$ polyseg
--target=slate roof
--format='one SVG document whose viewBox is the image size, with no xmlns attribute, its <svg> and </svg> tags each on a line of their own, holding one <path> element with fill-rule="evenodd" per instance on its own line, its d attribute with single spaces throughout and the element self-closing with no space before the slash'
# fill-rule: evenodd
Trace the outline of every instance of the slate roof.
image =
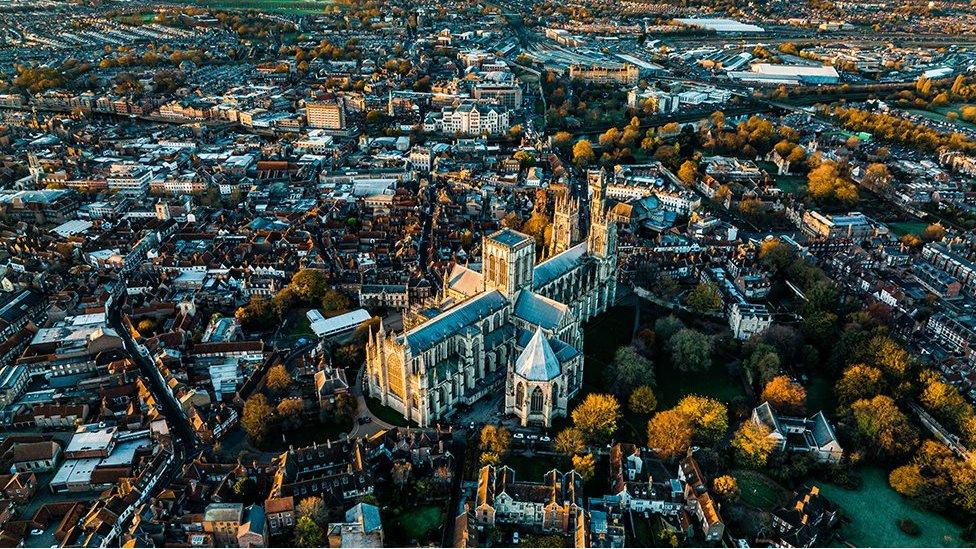
<svg viewBox="0 0 976 549">
<path fill-rule="evenodd" d="M 537 289 L 560 277 L 569 272 L 578 265 L 579 261 L 587 253 L 587 242 L 584 241 L 553 257 L 539 264 L 534 268 L 533 275 L 533 287 Z"/>
<path fill-rule="evenodd" d="M 400 340 L 408 346 L 413 354 L 418 354 L 429 349 L 454 334 L 471 325 L 475 322 L 507 307 L 507 301 L 504 295 L 497 290 L 493 290 L 472 298 L 458 306 L 447 311 L 401 336 Z"/>
<path fill-rule="evenodd" d="M 519 291 L 514 308 L 514 314 L 529 323 L 547 330 L 554 330 L 558 327 L 569 308 L 566 305 L 527 290 Z"/>
</svg>

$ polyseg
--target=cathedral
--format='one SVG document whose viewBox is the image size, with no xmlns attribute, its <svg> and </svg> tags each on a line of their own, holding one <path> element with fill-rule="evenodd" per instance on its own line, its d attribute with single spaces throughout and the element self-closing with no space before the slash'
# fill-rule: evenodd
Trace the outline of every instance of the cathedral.
<svg viewBox="0 0 976 549">
<path fill-rule="evenodd" d="M 480 270 L 456 264 L 445 276 L 439 304 L 413 313 L 419 321 L 409 322 L 406 315 L 404 333 L 387 333 L 382 325 L 375 334 L 371 334 L 366 348 L 368 394 L 425 428 L 450 417 L 460 404 L 471 404 L 490 393 L 504 390 L 506 413 L 516 416 L 522 425 L 550 426 L 553 418 L 567 415 L 567 404 L 583 384 L 582 323 L 603 312 L 615 301 L 617 265 L 617 229 L 605 202 L 605 175 L 601 170 L 587 173 L 591 196 L 588 237 L 580 240 L 579 202 L 562 196 L 555 203 L 552 236 L 548 245 L 550 257 L 537 264 L 534 238 L 511 229 L 501 229 L 483 238 Z"/>
</svg>

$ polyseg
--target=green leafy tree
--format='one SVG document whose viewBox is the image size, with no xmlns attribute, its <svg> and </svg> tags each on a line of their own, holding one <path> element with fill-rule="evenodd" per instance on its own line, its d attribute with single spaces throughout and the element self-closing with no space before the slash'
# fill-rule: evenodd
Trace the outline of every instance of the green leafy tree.
<svg viewBox="0 0 976 549">
<path fill-rule="evenodd" d="M 325 546 L 327 540 L 325 539 L 322 528 L 309 517 L 305 516 L 297 520 L 294 532 L 294 544 L 298 547 L 321 547 Z"/>
<path fill-rule="evenodd" d="M 657 399 L 651 387 L 647 385 L 640 385 L 634 389 L 629 398 L 628 403 L 628 408 L 633 412 L 639 414 L 649 414 L 655 410 L 657 406 Z"/>
<path fill-rule="evenodd" d="M 708 283 L 701 283 L 690 292 L 687 299 L 688 304 L 691 309 L 699 314 L 711 312 L 718 310 L 722 307 L 722 299 L 718 290 L 714 284 Z"/>
<path fill-rule="evenodd" d="M 617 349 L 614 359 L 605 371 L 609 387 L 617 395 L 626 395 L 631 393 L 638 385 L 654 385 L 654 366 L 651 360 L 637 352 L 633 346 L 625 346 Z"/>
<path fill-rule="evenodd" d="M 668 343 L 668 349 L 671 354 L 673 366 L 682 371 L 704 371 L 709 369 L 711 365 L 711 346 L 709 337 L 693 329 L 683 328 L 673 335 Z"/>
</svg>

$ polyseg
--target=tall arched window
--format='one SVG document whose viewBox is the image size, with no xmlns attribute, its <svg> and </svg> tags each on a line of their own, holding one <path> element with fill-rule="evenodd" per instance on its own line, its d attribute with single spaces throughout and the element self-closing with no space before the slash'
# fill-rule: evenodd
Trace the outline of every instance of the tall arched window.
<svg viewBox="0 0 976 549">
<path fill-rule="evenodd" d="M 551 402 L 552 400 L 554 407 L 556 404 L 557 400 L 558 402 L 559 390 L 558 384 L 554 383 L 552 384 L 551 397 Z"/>
<path fill-rule="evenodd" d="M 543 409 L 543 393 L 540 387 L 536 386 L 531 396 L 530 413 L 541 413 Z"/>
<path fill-rule="evenodd" d="M 523 383 L 519 383 L 516 390 L 516 408 L 521 409 L 523 408 L 524 398 L 525 397 L 524 392 L 525 392 Z"/>
</svg>

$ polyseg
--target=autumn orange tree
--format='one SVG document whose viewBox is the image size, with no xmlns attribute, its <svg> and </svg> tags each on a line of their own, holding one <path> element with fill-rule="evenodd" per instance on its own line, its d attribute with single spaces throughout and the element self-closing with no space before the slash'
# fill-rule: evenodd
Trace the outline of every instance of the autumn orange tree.
<svg viewBox="0 0 976 549">
<path fill-rule="evenodd" d="M 715 399 L 694 395 L 685 396 L 674 408 L 656 413 L 647 424 L 648 445 L 653 448 L 664 458 L 674 457 L 686 452 L 694 440 L 709 444 L 715 443 L 723 437 L 728 429 L 728 413 L 725 405 Z"/>
<path fill-rule="evenodd" d="M 762 392 L 760 400 L 769 403 L 773 408 L 779 412 L 791 414 L 801 414 L 805 412 L 806 404 L 806 391 L 804 387 L 785 375 L 781 375 L 774 378 L 767 383 Z"/>
</svg>

